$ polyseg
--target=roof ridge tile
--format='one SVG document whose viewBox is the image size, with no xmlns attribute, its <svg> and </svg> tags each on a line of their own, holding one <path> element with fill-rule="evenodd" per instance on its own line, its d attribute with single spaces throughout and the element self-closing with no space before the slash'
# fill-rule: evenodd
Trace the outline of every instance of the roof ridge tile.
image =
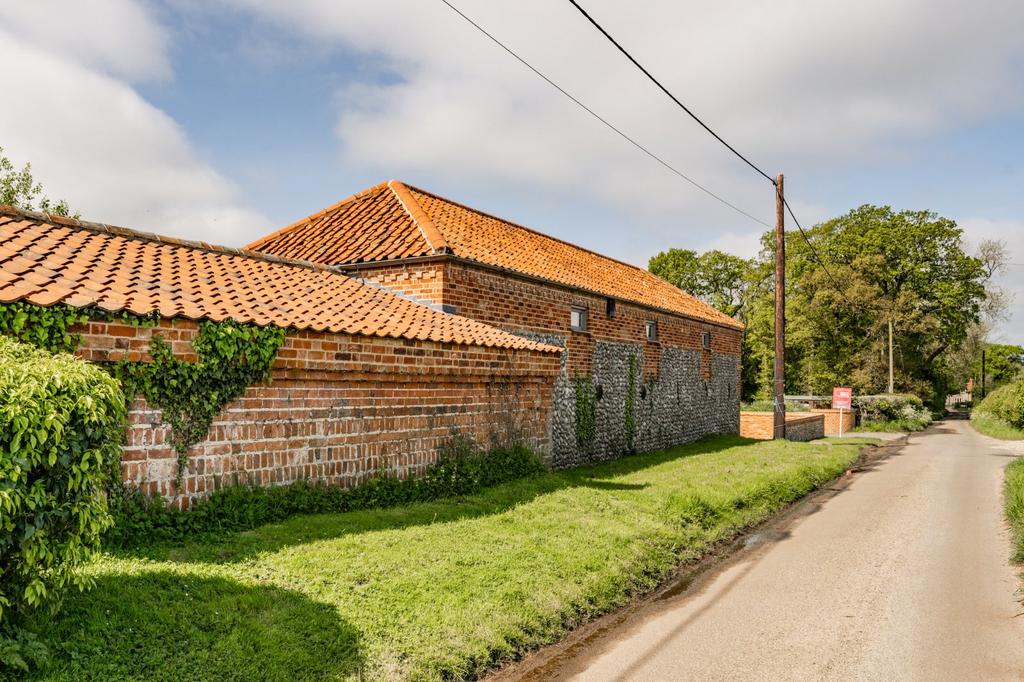
<svg viewBox="0 0 1024 682">
<path fill-rule="evenodd" d="M 411 193 L 405 184 L 397 180 L 391 180 L 387 184 L 399 202 L 417 226 L 433 254 L 449 253 L 451 251 L 444 236 L 436 226 L 424 209 Z"/>
</svg>

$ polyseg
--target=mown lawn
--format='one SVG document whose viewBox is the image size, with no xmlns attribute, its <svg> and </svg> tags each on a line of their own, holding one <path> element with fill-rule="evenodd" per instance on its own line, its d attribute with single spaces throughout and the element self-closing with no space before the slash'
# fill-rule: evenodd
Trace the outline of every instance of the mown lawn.
<svg viewBox="0 0 1024 682">
<path fill-rule="evenodd" d="M 211 541 L 106 556 L 88 569 L 97 578 L 94 590 L 69 596 L 58 619 L 38 624 L 55 658 L 37 678 L 60 680 L 216 680 L 425 679 L 473 677 L 528 648 L 557 639 L 570 628 L 655 586 L 673 567 L 706 553 L 710 544 L 760 520 L 843 472 L 856 459 L 863 442 L 799 443 L 755 442 L 723 436 L 664 452 L 522 480 L 471 497 L 384 510 L 305 516 Z"/>
</svg>

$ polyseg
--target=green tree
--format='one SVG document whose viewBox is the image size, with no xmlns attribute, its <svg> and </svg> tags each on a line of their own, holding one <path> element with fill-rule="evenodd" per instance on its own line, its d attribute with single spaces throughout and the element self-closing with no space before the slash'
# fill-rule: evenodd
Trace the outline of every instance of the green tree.
<svg viewBox="0 0 1024 682">
<path fill-rule="evenodd" d="M 1024 369 L 1024 347 L 1016 345 L 988 343 L 984 345 L 985 359 L 986 381 L 988 390 L 992 390 L 1017 378 Z M 981 359 L 980 352 L 976 355 L 972 370 L 972 376 L 981 377 Z"/>
<path fill-rule="evenodd" d="M 927 400 L 939 402 L 956 378 L 946 357 L 964 345 L 981 318 L 992 271 L 983 259 L 966 254 L 957 223 L 928 211 L 894 211 L 891 207 L 865 205 L 806 230 L 807 238 L 795 232 L 787 232 L 787 335 L 786 378 L 788 392 L 827 394 L 834 385 L 852 385 L 860 394 L 886 391 L 888 371 L 888 327 L 893 324 L 896 390 L 917 393 Z M 714 251 L 701 255 L 672 249 L 651 259 L 651 270 L 675 283 L 689 282 L 692 293 L 739 317 L 746 325 L 743 367 L 744 398 L 768 396 L 772 380 L 774 283 L 773 278 L 774 234 L 764 234 L 761 255 L 751 262 L 722 254 L 745 263 L 741 273 L 712 265 L 721 261 Z M 808 244 L 829 267 L 827 273 L 819 264 Z"/>
<path fill-rule="evenodd" d="M 19 171 L 14 164 L 4 153 L 4 149 L 0 146 L 0 204 L 10 205 L 27 210 L 36 210 L 60 216 L 71 216 L 71 211 L 67 203 L 63 200 L 54 202 L 44 195 L 42 184 L 36 181 L 32 175 L 31 164 L 26 163 Z"/>
<path fill-rule="evenodd" d="M 649 262 L 649 270 L 683 290 L 731 316 L 740 316 L 744 307 L 746 293 L 751 282 L 751 270 L 754 266 L 753 262 L 718 250 L 709 251 L 699 255 L 690 250 L 670 249 L 651 258 Z"/>
</svg>

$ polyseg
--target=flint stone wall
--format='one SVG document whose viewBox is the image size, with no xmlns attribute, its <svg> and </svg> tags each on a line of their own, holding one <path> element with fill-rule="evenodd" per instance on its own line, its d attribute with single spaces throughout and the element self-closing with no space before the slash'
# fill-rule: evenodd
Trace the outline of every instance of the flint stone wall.
<svg viewBox="0 0 1024 682">
<path fill-rule="evenodd" d="M 592 441 L 581 443 L 577 431 L 577 378 L 563 372 L 555 382 L 551 440 L 552 449 L 551 464 L 559 468 L 616 458 L 628 453 L 658 450 L 693 441 L 713 433 L 737 433 L 739 428 L 738 365 L 736 356 L 720 354 L 711 355 L 710 377 L 706 379 L 701 374 L 701 352 L 668 346 L 661 350 L 657 377 L 651 378 L 644 371 L 644 349 L 640 345 L 612 342 L 596 341 L 589 389 L 595 405 L 595 427 Z M 634 381 L 632 434 L 627 426 L 627 406 L 631 373 Z M 630 372 L 631 357 L 635 365 Z"/>
</svg>

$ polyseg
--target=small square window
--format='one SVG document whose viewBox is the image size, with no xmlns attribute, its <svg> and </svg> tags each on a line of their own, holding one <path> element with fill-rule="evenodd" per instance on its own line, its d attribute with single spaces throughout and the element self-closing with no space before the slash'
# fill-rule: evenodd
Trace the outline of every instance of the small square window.
<svg viewBox="0 0 1024 682">
<path fill-rule="evenodd" d="M 702 346 L 704 350 L 711 350 L 711 332 L 706 331 L 702 333 Z"/>
<path fill-rule="evenodd" d="M 587 308 L 580 306 L 572 306 L 570 312 L 570 326 L 573 331 L 587 331 Z"/>
<path fill-rule="evenodd" d="M 616 311 L 616 300 L 613 298 L 606 298 L 606 316 L 609 318 L 614 318 Z"/>
<path fill-rule="evenodd" d="M 649 320 L 645 322 L 645 332 L 647 341 L 653 342 L 657 341 L 657 322 L 653 320 Z"/>
</svg>

